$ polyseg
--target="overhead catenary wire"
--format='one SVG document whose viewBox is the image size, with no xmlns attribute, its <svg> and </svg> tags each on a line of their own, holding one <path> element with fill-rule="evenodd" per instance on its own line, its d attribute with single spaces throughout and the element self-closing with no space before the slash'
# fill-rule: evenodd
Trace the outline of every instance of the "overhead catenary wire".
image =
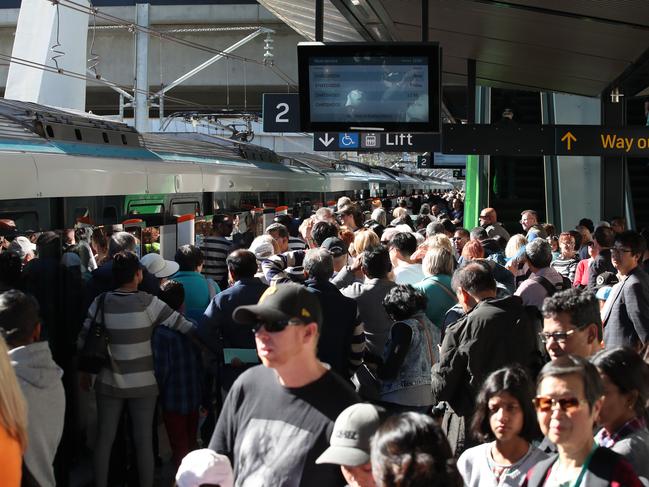
<svg viewBox="0 0 649 487">
<path fill-rule="evenodd" d="M 254 59 L 226 52 L 223 50 L 170 35 L 165 31 L 161 31 L 145 26 L 127 20 L 104 12 L 97 8 L 91 8 L 71 0 L 57 0 L 57 3 L 64 7 L 83 13 L 92 14 L 103 20 L 110 21 L 129 29 L 136 30 L 168 41 L 177 43 L 200 50 L 214 54 L 220 54 L 227 58 L 243 62 L 247 62 L 264 66 L 264 61 Z M 249 26 L 243 27 L 224 27 L 223 30 L 250 30 Z M 188 28 L 186 29 L 176 29 L 180 32 L 198 32 L 201 28 Z"/>
<path fill-rule="evenodd" d="M 0 52 L 0 60 L 6 61 L 35 69 L 39 69 L 45 71 L 76 79 L 97 82 L 99 78 L 105 84 L 119 88 L 123 90 L 130 90 L 150 96 L 153 94 L 151 91 L 138 89 L 134 89 L 125 85 L 121 85 L 115 82 L 106 79 L 102 77 L 97 77 L 64 69 L 51 66 Z M 170 96 L 165 96 L 165 99 L 175 102 L 179 104 L 193 108 L 202 108 L 202 105 L 192 101 Z"/>
<path fill-rule="evenodd" d="M 272 72 L 286 83 L 290 84 L 290 88 L 297 89 L 297 83 L 288 75 L 272 63 L 269 64 L 261 60 L 257 60 L 234 54 L 209 46 L 173 36 L 163 31 L 156 30 L 104 12 L 95 7 L 89 7 L 71 0 L 57 0 L 57 4 L 81 13 L 92 15 L 103 20 L 116 23 L 116 27 L 120 26 L 134 32 L 135 31 L 143 32 L 161 39 L 213 54 L 220 54 L 226 58 L 255 64 L 269 68 Z M 246 27 L 235 27 L 238 29 L 248 29 L 247 25 Z M 187 31 L 193 32 L 194 28 L 188 28 Z"/>
</svg>

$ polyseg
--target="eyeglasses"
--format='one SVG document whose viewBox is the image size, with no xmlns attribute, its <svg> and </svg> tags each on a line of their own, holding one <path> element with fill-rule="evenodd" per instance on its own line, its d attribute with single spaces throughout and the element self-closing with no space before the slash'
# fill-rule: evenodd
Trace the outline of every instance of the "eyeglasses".
<svg viewBox="0 0 649 487">
<path fill-rule="evenodd" d="M 625 253 L 630 253 L 634 251 L 630 249 L 629 249 L 614 247 L 611 250 L 612 253 L 618 254 Z"/>
<path fill-rule="evenodd" d="M 556 342 L 560 343 L 564 343 L 567 341 L 568 337 L 584 328 L 582 326 L 581 328 L 577 328 L 569 330 L 565 332 L 555 332 L 549 333 L 545 332 L 541 332 L 538 334 L 540 338 L 543 343 L 547 343 L 551 338 Z"/>
<path fill-rule="evenodd" d="M 572 397 L 559 399 L 555 399 L 547 396 L 538 396 L 533 399 L 533 403 L 538 412 L 549 412 L 553 410 L 558 406 L 561 411 L 567 413 L 572 413 L 576 411 L 582 403 L 587 401 Z"/>
<path fill-rule="evenodd" d="M 291 319 L 289 320 L 267 321 L 258 321 L 253 324 L 252 328 L 255 334 L 263 327 L 267 332 L 271 333 L 280 332 L 287 328 L 287 326 L 292 325 L 301 325 L 305 324 L 301 321 L 296 319 Z"/>
</svg>

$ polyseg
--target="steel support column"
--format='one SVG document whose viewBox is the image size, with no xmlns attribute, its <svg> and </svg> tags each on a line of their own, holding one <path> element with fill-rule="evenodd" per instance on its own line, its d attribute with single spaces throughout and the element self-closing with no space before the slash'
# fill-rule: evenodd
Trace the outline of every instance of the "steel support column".
<svg viewBox="0 0 649 487">
<path fill-rule="evenodd" d="M 140 132 L 147 132 L 149 129 L 149 116 L 148 93 L 149 88 L 148 79 L 148 64 L 149 36 L 147 32 L 140 29 L 136 32 L 136 80 L 135 100 L 134 104 L 135 108 L 135 128 Z M 139 26 L 149 27 L 149 13 L 150 7 L 149 3 L 136 3 L 136 21 Z"/>
<path fill-rule="evenodd" d="M 601 157 L 601 218 L 608 221 L 616 216 L 625 216 L 625 192 L 627 184 L 626 178 L 627 170 L 627 164 L 626 157 L 622 156 L 616 157 Z M 603 126 L 613 127 L 626 125 L 626 103 L 624 97 L 617 103 L 612 103 L 607 93 L 602 95 L 601 118 Z"/>
</svg>

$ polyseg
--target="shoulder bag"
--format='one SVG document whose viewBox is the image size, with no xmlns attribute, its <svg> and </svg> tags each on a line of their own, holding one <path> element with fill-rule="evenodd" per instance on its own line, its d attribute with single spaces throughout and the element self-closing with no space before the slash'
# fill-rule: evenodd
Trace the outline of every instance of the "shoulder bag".
<svg viewBox="0 0 649 487">
<path fill-rule="evenodd" d="M 108 332 L 105 323 L 105 318 L 104 307 L 107 293 L 103 293 L 99 298 L 94 316 L 92 320 L 82 349 L 79 354 L 78 367 L 79 371 L 96 374 L 105 366 L 109 363 L 109 352 L 108 347 L 109 341 Z M 101 321 L 97 321 L 97 317 L 101 314 Z"/>
</svg>

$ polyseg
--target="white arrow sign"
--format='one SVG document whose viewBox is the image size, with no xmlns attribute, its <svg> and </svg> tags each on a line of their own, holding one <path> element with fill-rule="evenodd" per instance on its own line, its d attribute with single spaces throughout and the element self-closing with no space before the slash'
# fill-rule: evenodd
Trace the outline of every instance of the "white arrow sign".
<svg viewBox="0 0 649 487">
<path fill-rule="evenodd" d="M 318 140 L 325 146 L 323 147 L 328 147 L 331 143 L 335 141 L 335 138 L 331 137 L 331 139 L 327 133 L 324 134 L 324 139 L 321 137 L 320 136 Z"/>
</svg>

